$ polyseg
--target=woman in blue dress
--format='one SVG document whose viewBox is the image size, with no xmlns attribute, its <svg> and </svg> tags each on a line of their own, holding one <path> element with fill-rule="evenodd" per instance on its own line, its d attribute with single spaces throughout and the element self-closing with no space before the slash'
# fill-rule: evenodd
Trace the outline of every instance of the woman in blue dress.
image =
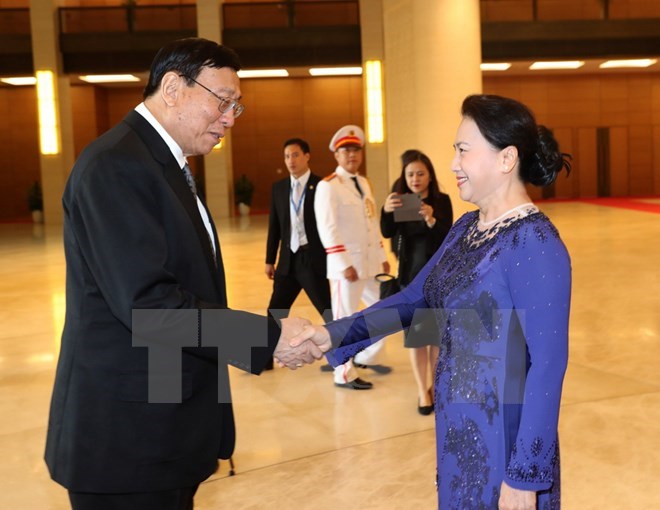
<svg viewBox="0 0 660 510">
<path fill-rule="evenodd" d="M 334 347 L 327 355 L 333 364 L 341 363 L 380 337 L 414 324 L 419 309 L 432 309 L 439 327 L 440 354 L 435 373 L 438 507 L 443 510 L 555 510 L 560 508 L 559 452 L 557 430 L 562 384 L 567 362 L 571 275 L 570 257 L 553 224 L 530 200 L 524 184 L 543 186 L 551 184 L 562 169 L 570 172 L 569 156 L 561 152 L 551 131 L 537 124 L 532 113 L 522 104 L 511 99 L 489 95 L 472 95 L 464 99 L 451 170 L 456 176 L 461 198 L 475 204 L 479 210 L 467 213 L 455 223 L 441 247 L 408 287 L 399 293 L 355 315 L 317 327 L 310 326 L 291 342 L 295 345 L 309 338 L 323 349 Z"/>
</svg>

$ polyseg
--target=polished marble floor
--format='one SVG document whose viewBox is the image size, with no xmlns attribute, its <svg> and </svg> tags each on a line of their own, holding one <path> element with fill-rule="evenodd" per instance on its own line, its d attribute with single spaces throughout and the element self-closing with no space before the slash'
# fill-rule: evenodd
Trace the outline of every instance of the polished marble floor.
<svg viewBox="0 0 660 510">
<path fill-rule="evenodd" d="M 572 255 L 574 282 L 569 363 L 560 421 L 563 473 L 563 510 L 660 509 L 660 419 L 660 214 L 593 203 L 541 203 L 542 209 L 555 221 Z M 231 374 L 239 439 L 235 455 L 236 476 L 229 477 L 227 465 L 201 486 L 196 501 L 197 509 L 335 509 L 339 507 L 366 509 L 432 509 L 434 505 L 434 418 L 417 415 L 415 389 L 408 358 L 399 336 L 387 340 L 386 355 L 394 370 L 389 376 L 368 375 L 376 387 L 364 393 L 334 388 L 330 375 L 320 373 L 317 365 L 292 373 L 280 368 L 256 378 L 234 370 Z M 59 229 L 19 225 L 0 225 L 0 485 L 0 509 L 62 510 L 68 508 L 65 490 L 49 480 L 42 458 L 48 407 L 64 311 L 64 263 Z M 266 217 L 250 217 L 220 222 L 220 235 L 228 274 L 230 302 L 233 307 L 262 312 L 270 296 L 270 284 L 263 273 Z M 305 297 L 298 299 L 293 312 L 317 321 L 316 313 Z"/>
</svg>

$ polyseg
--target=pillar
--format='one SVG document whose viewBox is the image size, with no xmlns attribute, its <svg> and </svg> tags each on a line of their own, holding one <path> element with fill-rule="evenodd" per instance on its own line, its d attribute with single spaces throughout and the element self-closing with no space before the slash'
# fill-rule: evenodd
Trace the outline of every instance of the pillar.
<svg viewBox="0 0 660 510">
<path fill-rule="evenodd" d="M 215 149 L 209 154 L 204 157 L 206 199 L 207 204 L 215 218 L 225 218 L 231 216 L 233 212 L 233 172 L 231 138 L 231 129 L 225 135 L 221 148 Z M 197 0 L 197 18 L 198 36 L 220 43 L 222 42 L 222 14 L 221 7 L 222 1 L 214 0 Z"/>
<path fill-rule="evenodd" d="M 46 70 L 52 71 L 55 77 L 54 92 L 55 104 L 57 105 L 56 116 L 59 129 L 60 153 L 52 155 L 40 155 L 40 172 L 43 194 L 45 223 L 51 225 L 61 224 L 63 220 L 61 201 L 65 183 L 74 161 L 73 124 L 69 77 L 63 75 L 59 46 L 59 39 L 57 13 L 58 0 L 30 0 L 30 15 L 33 61 L 35 71 Z"/>
<path fill-rule="evenodd" d="M 455 218 L 474 207 L 460 200 L 454 176 L 450 171 L 455 133 L 460 120 L 460 107 L 465 95 L 482 92 L 480 19 L 479 0 L 400 0 L 396 2 L 383 1 L 383 27 L 385 46 L 385 81 L 386 129 L 388 144 L 389 179 L 391 184 L 401 172 L 400 156 L 405 150 L 415 148 L 427 154 L 433 163 L 442 190 L 451 196 Z"/>
<path fill-rule="evenodd" d="M 360 0 L 359 6 L 360 10 L 360 21 L 363 79 L 365 134 L 368 130 L 368 102 L 366 68 L 366 62 L 370 60 L 380 60 L 385 67 L 385 58 L 383 30 L 383 0 Z M 381 207 L 392 185 L 388 171 L 388 133 L 386 129 L 384 142 L 375 143 L 366 142 L 365 153 L 368 175 L 377 204 Z"/>
</svg>

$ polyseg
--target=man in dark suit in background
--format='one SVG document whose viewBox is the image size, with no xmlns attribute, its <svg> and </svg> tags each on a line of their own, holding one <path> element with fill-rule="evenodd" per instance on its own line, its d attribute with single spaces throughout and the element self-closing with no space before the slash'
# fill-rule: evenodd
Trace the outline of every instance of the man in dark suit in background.
<svg viewBox="0 0 660 510">
<path fill-rule="evenodd" d="M 310 151 L 309 144 L 300 138 L 291 138 L 284 143 L 284 160 L 290 176 L 273 184 L 272 190 L 266 251 L 265 273 L 273 282 L 273 292 L 267 309 L 278 315 L 289 310 L 302 290 L 306 292 L 310 300 L 324 320 L 331 319 L 331 303 L 329 285 L 326 275 L 326 253 L 318 234 L 314 209 L 314 202 L 316 187 L 321 178 L 309 170 Z M 279 247 L 279 259 L 275 265 Z"/>
<path fill-rule="evenodd" d="M 171 42 L 156 54 L 142 102 L 118 124 L 84 149 L 73 168 L 64 193 L 64 246 L 67 265 L 66 290 L 66 318 L 51 405 L 45 457 L 52 478 L 67 488 L 74 510 L 191 510 L 197 486 L 217 469 L 218 458 L 229 459 L 234 447 L 235 435 L 227 363 L 257 374 L 274 356 L 292 369 L 321 356 L 320 349 L 309 345 L 301 351 L 292 351 L 284 339 L 303 327 L 292 320 L 282 321 L 282 339 L 277 323 L 262 316 L 228 309 L 223 264 L 218 237 L 211 215 L 197 193 L 185 157 L 209 153 L 244 109 L 239 100 L 238 58 L 232 50 L 207 40 L 193 38 Z M 164 325 L 152 320 L 164 345 L 145 344 L 137 329 L 134 315 L 147 311 L 192 318 L 190 326 L 179 332 L 174 319 Z M 174 367 L 154 381 L 155 351 L 174 357 Z M 176 381 L 173 399 L 151 399 L 167 382 Z M 174 346 L 165 342 L 174 330 L 179 333 Z"/>
</svg>

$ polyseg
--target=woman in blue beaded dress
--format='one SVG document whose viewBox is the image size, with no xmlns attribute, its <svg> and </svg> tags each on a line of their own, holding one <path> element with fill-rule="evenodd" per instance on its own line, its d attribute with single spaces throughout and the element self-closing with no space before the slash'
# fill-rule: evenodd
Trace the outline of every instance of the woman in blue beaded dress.
<svg viewBox="0 0 660 510">
<path fill-rule="evenodd" d="M 433 309 L 441 333 L 440 354 L 435 374 L 438 507 L 443 510 L 555 510 L 560 508 L 559 453 L 557 431 L 560 398 L 567 361 L 571 276 L 570 257 L 553 224 L 530 200 L 524 184 L 543 186 L 551 184 L 562 169 L 570 172 L 569 156 L 560 152 L 552 132 L 536 123 L 533 115 L 523 104 L 511 99 L 489 95 L 472 95 L 464 99 L 451 170 L 456 176 L 461 198 L 475 204 L 479 210 L 467 213 L 455 223 L 441 247 L 408 287 L 398 294 L 352 316 L 320 326 L 310 326 L 292 341 L 296 344 L 310 338 L 324 349 L 335 346 L 327 355 L 332 364 L 340 364 L 377 339 L 413 324 L 418 309 Z"/>
</svg>

